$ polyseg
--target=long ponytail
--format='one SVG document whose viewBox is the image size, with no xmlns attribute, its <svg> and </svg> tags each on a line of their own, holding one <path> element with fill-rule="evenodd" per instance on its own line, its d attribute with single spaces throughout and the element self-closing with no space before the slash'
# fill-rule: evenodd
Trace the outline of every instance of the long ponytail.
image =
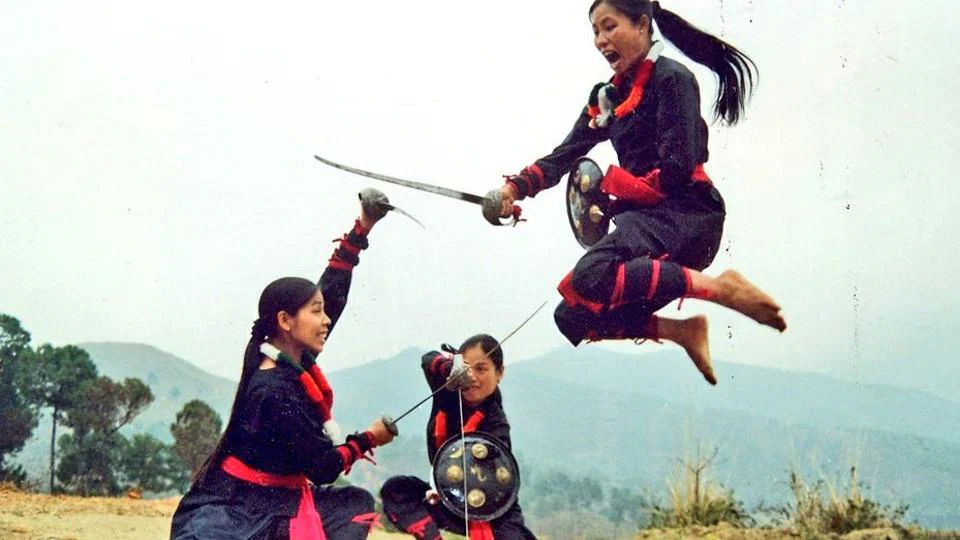
<svg viewBox="0 0 960 540">
<path fill-rule="evenodd" d="M 213 451 L 203 464 L 195 473 L 192 479 L 194 483 L 202 482 L 212 467 L 217 467 L 225 456 L 228 441 L 235 426 L 241 421 L 238 417 L 253 374 L 258 370 L 261 363 L 260 347 L 263 342 L 277 334 L 277 314 L 281 311 L 293 314 L 310 301 L 318 289 L 318 285 L 304 278 L 292 277 L 284 277 L 271 282 L 262 292 L 259 300 L 258 311 L 259 316 L 252 326 L 250 338 L 244 352 L 242 370 L 228 422 Z"/>
<path fill-rule="evenodd" d="M 242 398 L 246 393 L 251 376 L 259 367 L 261 360 L 260 345 L 267 339 L 268 335 L 263 333 L 261 319 L 259 319 L 254 323 L 251 335 L 244 353 L 242 370 L 228 422 L 214 449 L 201 466 L 194 474 L 192 480 L 195 483 L 201 482 L 212 467 L 218 466 L 224 457 L 228 436 L 232 431 L 232 427 L 236 424 Z"/>
<path fill-rule="evenodd" d="M 714 107 L 715 117 L 723 120 L 730 125 L 736 124 L 745 110 L 747 100 L 752 95 L 755 81 L 758 77 L 758 70 L 752 59 L 734 46 L 713 35 L 699 29 L 672 11 L 662 8 L 657 0 L 595 0 L 590 8 L 590 14 L 599 4 L 606 3 L 620 11 L 635 23 L 639 23 L 642 16 L 646 15 L 651 21 L 655 21 L 661 34 L 689 58 L 711 69 L 718 77 L 718 87 Z"/>
</svg>

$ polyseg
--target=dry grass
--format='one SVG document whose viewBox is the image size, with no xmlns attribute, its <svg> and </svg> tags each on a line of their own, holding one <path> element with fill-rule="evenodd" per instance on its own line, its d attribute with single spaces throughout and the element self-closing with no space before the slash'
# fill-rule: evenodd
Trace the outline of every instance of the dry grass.
<svg viewBox="0 0 960 540">
<path fill-rule="evenodd" d="M 0 491 L 0 538 L 15 540 L 88 540 L 108 538 L 112 540 L 139 539 L 165 539 L 169 537 L 169 523 L 177 503 L 177 499 L 157 500 L 139 500 L 112 498 L 81 498 L 22 493 L 10 490 Z"/>
<path fill-rule="evenodd" d="M 140 500 L 125 498 L 85 498 L 24 493 L 0 485 L 0 540 L 165 540 L 169 538 L 170 521 L 178 503 L 178 498 L 159 500 Z M 378 531 L 369 537 L 376 540 L 397 539 L 401 536 Z"/>
<path fill-rule="evenodd" d="M 126 498 L 84 498 L 23 493 L 0 485 L 0 540 L 150 540 L 163 540 L 168 539 L 170 520 L 177 504 L 178 499 L 152 500 L 138 500 Z M 811 538 L 796 531 L 745 529 L 722 524 L 715 527 L 692 526 L 681 529 L 652 529 L 643 531 L 635 538 L 646 540 L 710 539 L 715 540 L 769 540 Z M 856 532 L 845 536 L 826 535 L 819 538 L 841 538 L 847 540 L 898 540 L 904 538 L 959 539 L 960 535 L 952 533 L 924 535 L 904 535 L 905 531 L 887 528 Z M 398 540 L 409 536 L 376 531 L 369 537 L 374 540 Z M 566 540 L 559 536 L 554 540 Z"/>
</svg>

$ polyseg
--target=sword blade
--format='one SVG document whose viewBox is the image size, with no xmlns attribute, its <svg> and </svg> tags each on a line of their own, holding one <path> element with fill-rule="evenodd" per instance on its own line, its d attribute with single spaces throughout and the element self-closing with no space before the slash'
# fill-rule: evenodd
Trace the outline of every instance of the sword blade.
<svg viewBox="0 0 960 540">
<path fill-rule="evenodd" d="M 474 204 L 483 205 L 484 197 L 451 189 L 394 177 L 360 169 L 337 163 L 315 155 L 314 157 L 319 161 L 329 166 L 354 174 L 423 191 L 440 195 Z"/>
<path fill-rule="evenodd" d="M 515 328 L 504 338 L 498 341 L 498 344 L 489 352 L 485 354 L 483 358 L 487 358 L 500 348 L 501 346 L 521 329 L 538 313 L 548 304 L 545 300 L 541 305 L 534 310 L 520 325 Z M 429 399 L 433 397 L 446 388 L 443 384 L 439 388 L 410 408 L 399 416 L 391 420 L 394 425 L 413 412 Z"/>
<path fill-rule="evenodd" d="M 423 228 L 426 229 L 425 225 L 416 218 L 410 214 L 399 208 L 390 204 L 390 210 L 398 213 L 407 217 L 415 222 Z"/>
</svg>

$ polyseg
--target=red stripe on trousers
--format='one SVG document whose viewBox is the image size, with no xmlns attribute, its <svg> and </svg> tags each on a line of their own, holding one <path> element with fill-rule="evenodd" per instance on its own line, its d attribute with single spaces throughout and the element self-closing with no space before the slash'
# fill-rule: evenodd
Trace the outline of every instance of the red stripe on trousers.
<svg viewBox="0 0 960 540">
<path fill-rule="evenodd" d="M 656 291 L 659 279 L 660 269 L 660 261 L 654 260 L 652 263 L 652 273 L 651 277 L 650 286 L 646 298 L 648 299 L 652 299 Z"/>
<path fill-rule="evenodd" d="M 625 286 L 625 264 L 621 263 L 617 268 L 617 271 L 615 283 L 610 302 L 611 307 L 620 306 L 623 302 L 623 297 Z"/>
</svg>

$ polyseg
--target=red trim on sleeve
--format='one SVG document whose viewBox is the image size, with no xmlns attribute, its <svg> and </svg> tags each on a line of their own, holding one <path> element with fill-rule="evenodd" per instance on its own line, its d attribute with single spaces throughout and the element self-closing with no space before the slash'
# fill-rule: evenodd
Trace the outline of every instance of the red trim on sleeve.
<svg viewBox="0 0 960 540">
<path fill-rule="evenodd" d="M 518 181 L 522 182 L 523 186 L 522 191 L 519 192 L 524 195 L 531 195 L 534 191 L 533 186 L 528 175 L 524 175 L 522 171 L 521 174 L 511 179 L 519 186 Z"/>
<path fill-rule="evenodd" d="M 652 275 L 650 281 L 650 286 L 646 298 L 651 300 L 656 292 L 659 279 L 660 269 L 660 261 L 656 260 L 652 260 Z"/>
<path fill-rule="evenodd" d="M 352 450 L 348 447 L 344 445 L 336 447 L 337 452 L 339 453 L 343 464 L 343 468 L 344 474 L 349 474 L 350 471 L 355 460 Z"/>
<path fill-rule="evenodd" d="M 352 231 L 358 235 L 363 236 L 368 235 L 371 229 L 364 227 L 361 223 L 359 219 L 356 219 Z"/>
<path fill-rule="evenodd" d="M 345 444 L 354 452 L 355 459 L 363 454 L 363 452 L 359 444 L 354 440 L 352 440 Z"/>
<path fill-rule="evenodd" d="M 519 197 L 523 195 L 517 182 L 512 178 L 505 179 L 505 183 L 511 185 L 517 197 Z"/>
<path fill-rule="evenodd" d="M 338 258 L 332 258 L 328 263 L 328 267 L 333 269 L 351 272 L 354 267 L 354 265 L 348 263 L 343 261 Z"/>
<path fill-rule="evenodd" d="M 539 166 L 534 163 L 527 167 L 527 170 L 532 173 L 537 181 L 537 191 L 543 190 L 545 183 L 543 170 Z"/>
<path fill-rule="evenodd" d="M 368 431 L 363 432 L 362 436 L 365 436 L 369 443 L 371 448 L 376 448 L 378 445 L 374 436 L 372 432 L 368 430 Z"/>
<path fill-rule="evenodd" d="M 339 246 L 354 255 L 359 255 L 361 248 L 357 247 L 347 240 L 345 235 Z"/>
<path fill-rule="evenodd" d="M 428 368 L 429 372 L 434 375 L 439 374 L 437 371 L 438 366 L 437 363 L 445 358 L 443 355 L 438 353 L 435 357 L 431 362 Z"/>
</svg>

